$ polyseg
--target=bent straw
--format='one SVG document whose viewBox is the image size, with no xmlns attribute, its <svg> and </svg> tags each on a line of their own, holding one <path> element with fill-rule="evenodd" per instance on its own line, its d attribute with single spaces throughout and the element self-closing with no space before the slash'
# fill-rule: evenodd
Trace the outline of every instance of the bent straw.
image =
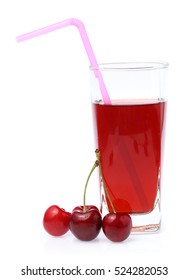
<svg viewBox="0 0 189 280">
<path fill-rule="evenodd" d="M 70 19 L 65 20 L 51 25 L 31 32 L 21 35 L 16 37 L 17 42 L 21 42 L 41 35 L 49 33 L 62 28 L 65 27 L 72 25 L 77 27 L 79 31 L 82 40 L 89 59 L 91 66 L 95 69 L 94 72 L 95 75 L 98 79 L 101 92 L 104 103 L 105 104 L 110 105 L 111 103 L 110 98 L 107 91 L 101 72 L 98 69 L 98 64 L 96 59 L 91 45 L 83 23 L 79 20 L 74 18 L 70 18 Z"/>
<path fill-rule="evenodd" d="M 120 141 L 118 146 L 121 154 L 122 154 L 124 159 L 126 159 L 127 169 L 133 184 L 136 195 L 138 198 L 139 202 L 141 205 L 144 210 L 148 204 L 149 207 L 149 205 L 144 189 L 141 181 L 137 171 L 134 164 L 133 160 L 131 158 L 129 151 L 126 146 L 122 138 L 120 138 Z"/>
<path fill-rule="evenodd" d="M 68 26 L 73 25 L 77 27 L 79 31 L 82 40 L 86 51 L 90 62 L 92 67 L 94 68 L 94 73 L 95 75 L 98 79 L 101 92 L 104 104 L 109 105 L 111 105 L 110 97 L 109 97 L 103 78 L 101 73 L 98 69 L 98 64 L 96 59 L 91 45 L 83 23 L 78 19 L 72 18 L 65 20 L 51 25 L 31 32 L 21 35 L 16 37 L 17 42 L 21 42 L 39 36 L 49 33 Z M 137 192 L 141 205 L 144 206 L 147 202 L 145 194 L 145 193 L 141 185 L 136 171 L 131 159 L 130 160 L 129 155 L 127 151 L 127 147 L 123 146 L 125 147 L 121 147 L 125 153 L 127 153 L 128 166 L 130 166 L 129 171 L 132 178 L 134 183 L 136 194 Z"/>
</svg>

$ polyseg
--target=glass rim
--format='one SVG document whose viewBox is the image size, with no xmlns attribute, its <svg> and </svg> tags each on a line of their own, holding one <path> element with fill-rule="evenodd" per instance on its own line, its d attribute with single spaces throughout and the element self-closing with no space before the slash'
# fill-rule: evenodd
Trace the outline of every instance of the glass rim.
<svg viewBox="0 0 189 280">
<path fill-rule="evenodd" d="M 95 71 L 93 70 L 108 71 L 149 71 L 154 70 L 165 69 L 169 67 L 169 63 L 164 61 L 154 61 L 150 62 L 122 62 L 104 63 L 99 64 L 96 66 L 89 66 L 90 70 Z"/>
</svg>

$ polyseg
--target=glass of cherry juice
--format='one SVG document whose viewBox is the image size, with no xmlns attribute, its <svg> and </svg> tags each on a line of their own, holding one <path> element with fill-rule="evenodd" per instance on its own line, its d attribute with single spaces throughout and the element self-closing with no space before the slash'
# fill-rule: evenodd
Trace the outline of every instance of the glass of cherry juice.
<svg viewBox="0 0 189 280">
<path fill-rule="evenodd" d="M 161 199 L 162 169 L 165 127 L 166 109 L 167 105 L 166 90 L 166 75 L 168 67 L 168 63 L 164 62 L 141 62 L 137 63 L 134 62 L 130 63 L 114 63 L 100 64 L 97 69 L 90 67 L 91 83 L 92 101 L 96 148 L 99 149 L 103 176 L 110 197 L 115 208 L 116 212 L 126 212 L 131 214 L 133 223 L 133 231 L 138 232 L 151 232 L 159 230 L 161 219 Z M 111 101 L 110 105 L 103 102 L 98 80 L 95 75 L 96 70 L 101 72 Z M 111 204 L 100 181 L 102 204 L 106 204 L 108 211 L 112 211 Z"/>
</svg>

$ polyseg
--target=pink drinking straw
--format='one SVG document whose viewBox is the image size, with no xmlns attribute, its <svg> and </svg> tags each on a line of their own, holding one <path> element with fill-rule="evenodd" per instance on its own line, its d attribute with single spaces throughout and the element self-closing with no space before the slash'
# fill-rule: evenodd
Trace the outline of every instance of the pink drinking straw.
<svg viewBox="0 0 189 280">
<path fill-rule="evenodd" d="M 49 33 L 62 28 L 65 27 L 72 25 L 76 26 L 78 29 L 86 51 L 91 65 L 94 69 L 94 73 L 95 75 L 98 79 L 101 92 L 104 104 L 109 105 L 111 105 L 111 101 L 106 88 L 102 75 L 98 68 L 98 64 L 96 59 L 91 45 L 83 23 L 79 20 L 74 18 L 70 18 L 70 19 L 65 20 L 55 24 L 27 33 L 16 37 L 17 42 L 21 42 L 45 34 Z M 141 204 L 144 205 L 147 203 L 147 200 L 136 171 L 127 151 L 127 147 L 124 146 L 123 149 L 127 155 L 127 161 L 129 168 L 129 170 L 135 186 L 135 189 L 139 197 Z"/>
<path fill-rule="evenodd" d="M 94 69 L 95 76 L 98 78 L 100 88 L 104 104 L 110 105 L 111 103 L 110 98 L 107 91 L 101 72 L 98 69 L 98 64 L 96 59 L 91 45 L 83 23 L 79 20 L 74 18 L 70 18 L 70 19 L 65 20 L 51 25 L 31 32 L 21 35 L 16 37 L 17 42 L 21 42 L 50 32 L 72 25 L 76 26 L 78 29 L 82 40 L 89 59 L 91 65 Z"/>
</svg>

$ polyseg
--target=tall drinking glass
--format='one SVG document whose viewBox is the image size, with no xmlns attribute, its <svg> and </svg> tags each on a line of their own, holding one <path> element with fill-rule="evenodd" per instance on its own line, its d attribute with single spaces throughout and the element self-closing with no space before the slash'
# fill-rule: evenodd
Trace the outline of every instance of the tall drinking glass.
<svg viewBox="0 0 189 280">
<path fill-rule="evenodd" d="M 92 97 L 92 102 L 94 121 L 96 147 L 100 152 L 102 171 L 106 186 L 112 202 L 115 208 L 116 212 L 127 212 L 131 214 L 133 222 L 133 231 L 142 232 L 156 231 L 160 228 L 161 216 L 161 197 L 162 171 L 165 123 L 167 102 L 166 91 L 166 76 L 168 65 L 166 62 L 144 62 L 137 63 L 133 62 L 131 63 L 115 63 L 101 64 L 96 68 L 90 68 Z M 112 104 L 104 104 L 102 98 L 98 80 L 95 75 L 96 70 L 101 71 Z M 102 182 L 100 182 L 102 205 L 106 204 L 108 211 L 112 211 L 111 203 L 106 195 L 103 191 Z"/>
</svg>

